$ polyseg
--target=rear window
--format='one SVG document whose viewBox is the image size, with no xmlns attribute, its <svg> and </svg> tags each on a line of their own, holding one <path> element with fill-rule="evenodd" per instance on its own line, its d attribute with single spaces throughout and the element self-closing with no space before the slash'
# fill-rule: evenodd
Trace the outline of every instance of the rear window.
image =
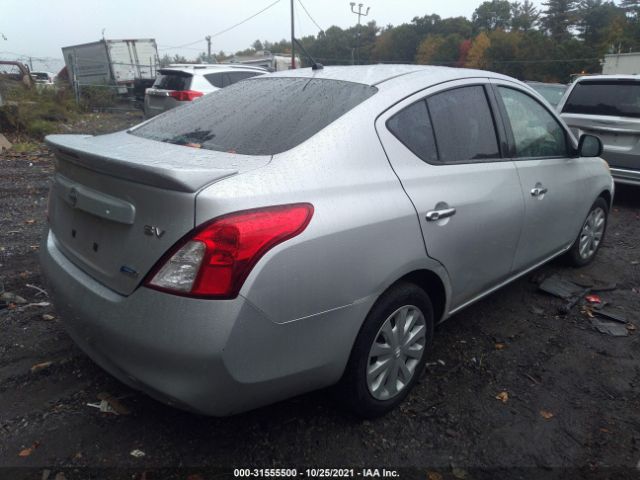
<svg viewBox="0 0 640 480">
<path fill-rule="evenodd" d="M 207 95 L 187 105 L 170 111 L 130 131 L 134 135 L 149 139 L 181 145 L 188 145 L 206 149 L 252 155 L 272 155 L 291 149 L 306 140 L 375 93 L 377 89 L 371 86 L 350 82 L 309 78 L 257 78 L 253 80 L 240 82 Z"/>
<path fill-rule="evenodd" d="M 161 71 L 153 85 L 154 88 L 169 90 L 176 90 L 180 91 L 189 89 L 192 76 L 190 73 L 180 72 L 173 72 Z"/>
<path fill-rule="evenodd" d="M 572 113 L 615 116 L 640 117 L 640 82 L 630 81 L 608 81 L 584 81 L 576 84 L 563 108 L 563 113 Z"/>
</svg>

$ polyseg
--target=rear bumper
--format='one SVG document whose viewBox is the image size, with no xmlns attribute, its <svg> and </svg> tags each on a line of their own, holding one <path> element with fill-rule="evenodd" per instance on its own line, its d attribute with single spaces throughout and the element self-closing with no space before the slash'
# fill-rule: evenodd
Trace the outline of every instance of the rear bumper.
<svg viewBox="0 0 640 480">
<path fill-rule="evenodd" d="M 637 186 L 640 186 L 640 170 L 630 170 L 611 167 L 611 173 L 615 181 L 620 184 L 625 184 Z"/>
<path fill-rule="evenodd" d="M 179 102 L 175 99 L 170 97 L 153 97 L 149 95 L 145 95 L 144 108 L 145 117 L 150 118 L 157 115 L 169 110 L 177 107 L 186 103 L 187 102 Z"/>
<path fill-rule="evenodd" d="M 332 345 L 325 352 L 317 342 L 323 328 L 350 323 L 345 321 L 352 309 L 344 309 L 281 325 L 273 323 L 241 296 L 233 300 L 215 301 L 177 297 L 141 287 L 128 297 L 113 292 L 84 273 L 68 260 L 57 247 L 54 235 L 49 231 L 41 247 L 41 266 L 57 310 L 70 336 L 95 362 L 121 381 L 166 403 L 185 409 L 216 416 L 230 415 L 334 383 L 339 379 L 349 354 L 352 339 L 346 330 L 333 332 Z"/>
</svg>

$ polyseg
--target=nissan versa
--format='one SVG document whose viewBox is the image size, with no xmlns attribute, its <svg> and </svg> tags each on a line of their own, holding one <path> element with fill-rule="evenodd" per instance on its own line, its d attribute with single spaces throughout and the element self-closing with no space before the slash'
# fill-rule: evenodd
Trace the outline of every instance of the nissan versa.
<svg viewBox="0 0 640 480">
<path fill-rule="evenodd" d="M 381 65 L 294 70 L 256 77 L 236 84 L 122 132 L 100 136 L 54 135 L 47 139 L 57 158 L 48 213 L 50 228 L 44 240 L 41 261 L 55 304 L 71 336 L 92 359 L 120 380 L 172 405 L 211 415 L 229 415 L 334 384 L 339 395 L 359 416 L 382 415 L 401 402 L 421 376 L 433 337 L 434 325 L 524 273 L 563 253 L 578 267 L 592 261 L 604 236 L 614 187 L 597 138 L 586 134 L 577 141 L 547 103 L 525 84 L 504 76 L 482 71 L 436 67 Z"/>
</svg>

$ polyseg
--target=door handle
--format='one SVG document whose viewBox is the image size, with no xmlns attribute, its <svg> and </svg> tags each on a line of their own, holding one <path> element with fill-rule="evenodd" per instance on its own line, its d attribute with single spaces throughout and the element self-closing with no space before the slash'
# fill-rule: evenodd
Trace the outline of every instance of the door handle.
<svg viewBox="0 0 640 480">
<path fill-rule="evenodd" d="M 531 196 L 536 197 L 538 197 L 547 193 L 548 191 L 549 190 L 545 187 L 542 187 L 541 185 L 533 188 L 530 193 L 531 193 Z"/>
<path fill-rule="evenodd" d="M 425 216 L 427 221 L 435 221 L 453 216 L 456 212 L 456 208 L 450 207 L 452 208 L 448 208 L 437 210 L 428 211 Z"/>
</svg>

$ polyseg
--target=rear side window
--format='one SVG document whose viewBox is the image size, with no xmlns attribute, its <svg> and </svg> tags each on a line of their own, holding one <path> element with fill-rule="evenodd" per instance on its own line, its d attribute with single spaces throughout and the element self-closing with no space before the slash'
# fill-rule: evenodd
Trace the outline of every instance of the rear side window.
<svg viewBox="0 0 640 480">
<path fill-rule="evenodd" d="M 632 81 L 623 81 L 599 80 L 597 81 L 583 81 L 576 84 L 563 108 L 563 113 L 571 113 L 614 116 L 640 117 L 640 82 Z"/>
<path fill-rule="evenodd" d="M 307 78 L 258 78 L 244 82 L 240 82 L 207 95 L 196 101 L 177 109 L 171 110 L 130 131 L 134 135 L 150 139 L 174 144 L 195 146 L 200 148 L 251 155 L 273 155 L 295 147 L 377 92 L 375 87 L 357 83 L 325 79 Z"/>
<path fill-rule="evenodd" d="M 417 156 L 428 163 L 439 163 L 437 149 L 434 136 L 425 101 L 422 100 L 407 107 L 392 117 L 387 122 L 387 128 L 408 148 Z"/>
<path fill-rule="evenodd" d="M 256 72 L 244 72 L 242 71 L 238 72 L 228 72 L 230 84 L 235 83 L 242 80 L 253 77 L 258 75 L 258 73 Z"/>
<path fill-rule="evenodd" d="M 218 73 L 212 73 L 204 75 L 205 79 L 212 85 L 215 87 L 219 88 L 223 88 L 225 86 L 224 83 L 224 73 L 220 72 Z"/>
<path fill-rule="evenodd" d="M 427 102 L 438 148 L 440 163 L 453 163 L 495 158 L 500 157 L 497 137 L 492 115 L 483 86 L 471 86 L 453 89 L 428 97 Z"/>
<path fill-rule="evenodd" d="M 245 72 L 242 71 L 238 72 L 221 72 L 208 74 L 203 76 L 215 87 L 220 88 L 224 88 L 237 82 L 245 79 L 253 77 L 258 75 L 260 73 L 254 72 Z"/>
<path fill-rule="evenodd" d="M 180 72 L 170 73 L 161 71 L 160 75 L 156 79 L 153 85 L 154 88 L 169 90 L 176 90 L 180 91 L 189 89 L 191 82 L 192 75 L 187 73 Z"/>
</svg>

